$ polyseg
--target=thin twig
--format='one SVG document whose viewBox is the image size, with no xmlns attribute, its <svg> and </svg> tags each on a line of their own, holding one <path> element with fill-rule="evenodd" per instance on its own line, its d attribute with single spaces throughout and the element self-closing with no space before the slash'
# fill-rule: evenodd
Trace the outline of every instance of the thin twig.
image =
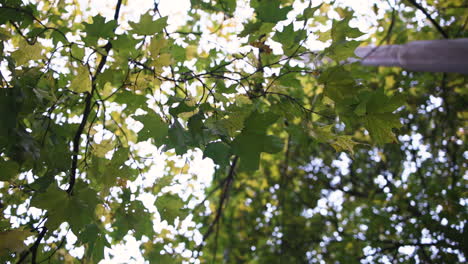
<svg viewBox="0 0 468 264">
<path fill-rule="evenodd" d="M 446 39 L 450 38 L 449 37 L 447 33 L 445 31 L 440 25 L 437 21 L 435 21 L 427 11 L 427 10 L 414 0 L 408 0 L 408 2 L 421 11 L 426 17 L 436 28 L 442 36 Z"/>
<path fill-rule="evenodd" d="M 212 231 L 213 233 L 214 228 L 219 222 L 221 218 L 225 202 L 229 194 L 230 187 L 232 182 L 234 178 L 235 170 L 239 157 L 235 156 L 231 164 L 228 174 L 226 182 L 225 182 L 216 213 L 215 218 L 208 228 L 208 229 L 204 235 L 202 241 L 203 241 L 197 249 L 198 252 L 201 252 L 203 248 L 205 240 L 211 235 Z"/>
</svg>

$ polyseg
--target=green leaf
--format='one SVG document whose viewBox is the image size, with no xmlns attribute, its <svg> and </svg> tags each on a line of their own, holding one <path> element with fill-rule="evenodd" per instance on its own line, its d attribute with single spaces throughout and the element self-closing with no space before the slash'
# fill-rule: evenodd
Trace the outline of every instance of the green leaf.
<svg viewBox="0 0 468 264">
<path fill-rule="evenodd" d="M 9 181 L 13 179 L 18 175 L 19 171 L 19 166 L 16 162 L 8 160 L 9 161 L 6 161 L 2 159 L 1 161 L 0 159 L 0 181 Z"/>
<path fill-rule="evenodd" d="M 126 161 L 127 161 L 129 157 L 129 153 L 130 153 L 128 148 L 120 147 L 113 154 L 111 162 L 112 166 L 118 167 L 122 165 Z"/>
<path fill-rule="evenodd" d="M 140 116 L 133 116 L 133 120 L 134 119 L 142 123 L 143 123 L 144 127 L 138 132 L 138 137 L 139 141 L 144 141 L 150 138 L 154 138 L 154 144 L 158 147 L 162 146 L 164 143 L 169 131 L 169 127 L 167 123 L 164 122 L 160 116 L 153 112 L 149 112 L 148 114 Z"/>
<path fill-rule="evenodd" d="M 169 254 L 166 251 L 166 254 L 161 254 L 161 252 L 164 248 L 164 244 L 162 243 L 156 243 L 148 242 L 144 244 L 145 248 L 145 252 L 144 255 L 145 259 L 149 261 L 150 264 L 162 264 L 160 263 L 167 264 L 178 264 L 179 262 Z"/>
<path fill-rule="evenodd" d="M 261 133 L 259 134 L 265 133 L 267 128 L 274 123 L 275 123 L 279 116 L 271 112 L 261 113 L 257 111 L 254 111 L 245 121 L 245 126 L 244 131 L 252 132 L 257 133 Z"/>
<path fill-rule="evenodd" d="M 93 223 L 86 226 L 84 230 L 79 235 L 80 240 L 83 244 L 87 244 L 86 252 L 85 255 L 87 259 L 93 259 L 94 263 L 98 263 L 102 259 L 104 258 L 104 247 L 110 247 L 110 245 L 107 241 L 103 233 L 103 230 Z"/>
<path fill-rule="evenodd" d="M 324 92 L 326 96 L 336 102 L 341 102 L 348 99 L 348 100 L 356 95 L 358 91 L 355 86 L 356 84 L 350 73 L 341 66 L 336 66 L 325 69 L 322 73 L 319 78 L 319 82 L 323 83 L 325 86 Z"/>
<path fill-rule="evenodd" d="M 106 154 L 114 148 L 115 144 L 112 139 L 105 139 L 107 140 L 103 140 L 98 144 L 93 144 L 93 152 L 96 156 L 101 157 L 105 157 Z"/>
<path fill-rule="evenodd" d="M 141 201 L 138 200 L 130 202 L 124 199 L 124 203 L 116 210 L 115 214 L 118 216 L 116 220 L 113 225 L 114 233 L 113 231 L 113 236 L 116 240 L 120 241 L 127 234 L 129 230 L 134 230 L 134 235 L 137 239 L 141 239 L 143 235 L 151 237 L 154 233 L 153 226 L 153 218 Z"/>
<path fill-rule="evenodd" d="M 1 8 L 0 11 L 0 25 L 2 25 L 6 23 L 11 20 L 12 21 L 18 21 L 22 19 L 23 17 L 22 13 L 20 11 L 13 9 L 5 8 Z"/>
<path fill-rule="evenodd" d="M 203 145 L 205 144 L 205 140 L 203 132 L 204 130 L 204 122 L 203 124 L 204 117 L 203 115 L 199 113 L 194 115 L 189 118 L 187 125 L 190 133 L 192 137 L 192 145 L 197 146 L 201 144 Z"/>
<path fill-rule="evenodd" d="M 129 22 L 129 25 L 133 28 L 133 32 L 140 35 L 153 35 L 162 31 L 167 25 L 167 17 L 162 17 L 158 19 L 153 21 L 153 18 L 148 12 L 146 13 L 140 17 L 140 21 L 137 23 L 133 22 Z"/>
<path fill-rule="evenodd" d="M 69 198 L 66 192 L 60 189 L 55 185 L 51 185 L 46 191 L 45 193 L 39 193 L 34 196 L 31 202 L 31 206 L 42 209 L 47 210 L 48 219 L 45 226 L 52 230 L 56 229 L 59 225 L 67 220 L 68 214 L 67 210 L 69 203 Z"/>
<path fill-rule="evenodd" d="M 60 41 L 63 44 L 69 44 L 69 42 L 67 38 L 62 34 L 58 31 L 54 30 L 55 31 L 52 31 L 51 35 L 54 45 L 57 45 Z M 62 31 L 62 33 L 66 34 L 66 31 Z"/>
<path fill-rule="evenodd" d="M 142 51 L 140 50 L 135 49 L 135 47 L 141 40 L 135 38 L 130 35 L 132 34 L 124 34 L 122 35 L 117 35 L 115 39 L 111 40 L 113 50 L 118 52 L 120 54 L 125 56 L 134 57 L 138 56 L 138 54 Z"/>
<path fill-rule="evenodd" d="M 298 21 L 300 21 L 308 19 L 313 18 L 315 12 L 322 7 L 323 3 L 322 3 L 315 7 L 308 6 L 308 7 L 304 9 L 303 14 L 299 19 L 298 17 Z"/>
<path fill-rule="evenodd" d="M 283 50 L 285 53 L 285 55 L 289 56 L 293 54 L 293 53 L 299 46 L 306 36 L 306 32 L 307 31 L 303 30 L 294 31 L 294 27 L 292 23 L 287 26 L 283 28 L 282 32 L 277 31 L 273 37 L 272 39 L 282 44 Z"/>
<path fill-rule="evenodd" d="M 96 240 L 93 245 L 92 255 L 91 256 L 94 263 L 99 263 L 100 260 L 104 259 L 104 253 L 105 247 L 110 248 L 111 246 L 104 235 L 100 234 L 98 234 L 98 236 Z"/>
<path fill-rule="evenodd" d="M 282 139 L 276 136 L 272 135 L 269 135 L 265 137 L 263 141 L 263 147 L 262 151 L 268 153 L 273 154 L 279 152 L 284 149 L 283 148 L 284 144 Z"/>
<path fill-rule="evenodd" d="M 233 153 L 239 156 L 240 160 L 240 168 L 241 168 L 247 171 L 255 171 L 259 169 L 260 156 L 263 149 L 263 142 L 266 135 L 258 134 L 251 133 L 251 134 L 242 133 L 236 137 L 232 143 L 232 147 Z"/>
<path fill-rule="evenodd" d="M 335 126 L 333 125 L 330 125 L 321 127 L 314 128 L 311 132 L 313 137 L 319 141 L 320 142 L 324 143 L 328 143 L 332 141 L 336 138 L 336 136 L 332 131 L 331 129 Z"/>
<path fill-rule="evenodd" d="M 154 60 L 157 60 L 161 52 L 161 49 L 165 48 L 168 44 L 168 40 L 165 38 L 160 34 L 158 34 L 158 35 L 152 38 L 150 44 L 149 49 L 151 56 Z"/>
<path fill-rule="evenodd" d="M 54 185 L 49 186 L 45 193 L 39 193 L 31 200 L 31 206 L 42 209 L 47 210 L 48 219 L 45 226 L 52 230 L 56 229 L 62 222 L 68 222 L 72 229 L 76 233 L 87 224 L 93 221 L 95 208 L 99 201 L 96 192 L 88 187 L 85 183 L 78 181 L 75 186 L 73 191 L 74 195 L 70 196 L 63 190 Z"/>
<path fill-rule="evenodd" d="M 185 102 L 180 102 L 177 106 L 169 109 L 169 113 L 173 116 L 176 117 L 180 114 L 183 113 L 195 111 L 196 107 L 195 105 L 189 105 Z"/>
<path fill-rule="evenodd" d="M 333 20 L 331 32 L 331 35 L 333 42 L 338 42 L 345 41 L 347 37 L 348 38 L 356 38 L 361 36 L 364 34 L 360 30 L 356 28 L 351 28 L 349 25 L 349 21 L 353 18 L 351 17 L 353 16 L 349 15 L 344 18 L 345 19 L 339 20 Z"/>
<path fill-rule="evenodd" d="M 236 137 L 232 143 L 232 147 L 233 153 L 239 156 L 240 160 L 240 168 L 249 171 L 253 171 L 258 170 L 259 166 L 260 158 L 262 152 L 273 153 L 280 152 L 283 148 L 283 143 L 281 139 L 275 136 L 268 136 L 264 134 L 252 132 L 243 132 L 238 136 Z"/>
<path fill-rule="evenodd" d="M 361 43 L 360 41 L 350 40 L 351 41 L 341 40 L 343 41 L 335 42 L 329 47 L 325 50 L 325 53 L 327 53 L 328 57 L 337 61 L 341 61 L 355 56 L 354 52 L 355 50 Z"/>
<path fill-rule="evenodd" d="M 250 171 L 254 171 L 258 169 L 259 165 L 261 152 L 275 153 L 281 150 L 283 144 L 281 140 L 274 136 L 267 136 L 266 133 L 267 128 L 275 122 L 278 118 L 278 116 L 270 112 L 264 113 L 259 113 L 258 111 L 254 111 L 245 121 L 245 126 L 240 135 L 237 136 L 231 144 L 233 153 L 239 156 L 240 160 L 240 168 Z"/>
<path fill-rule="evenodd" d="M 398 94 L 394 96 L 389 96 L 385 95 L 383 89 L 380 89 L 370 95 L 367 104 L 367 112 L 372 113 L 391 113 L 404 104 L 405 100 L 403 94 Z"/>
<path fill-rule="evenodd" d="M 86 225 L 94 221 L 95 215 L 95 209 L 97 205 L 100 201 L 95 190 L 89 188 L 88 184 L 81 181 L 78 181 L 75 185 L 71 198 L 69 201 L 67 221 L 70 225 L 73 231 L 77 233 L 81 229 Z"/>
<path fill-rule="evenodd" d="M 110 20 L 109 22 L 105 22 L 105 18 L 99 14 L 92 18 L 93 22 L 92 24 L 87 23 L 83 23 L 85 26 L 85 30 L 83 30 L 87 33 L 87 37 L 90 37 L 95 39 L 95 41 L 100 38 L 109 38 L 113 37 L 114 33 L 113 32 L 117 26 L 117 22 L 114 20 Z"/>
<path fill-rule="evenodd" d="M 83 243 L 89 243 L 91 244 L 95 242 L 97 238 L 98 235 L 101 231 L 98 226 L 94 223 L 87 225 L 85 229 L 79 235 L 79 237 Z"/>
<path fill-rule="evenodd" d="M 175 148 L 176 154 L 180 155 L 185 154 L 188 149 L 187 143 L 189 135 L 188 134 L 176 118 L 174 122 L 172 125 L 169 129 L 169 139 L 171 144 L 166 147 L 171 148 Z"/>
<path fill-rule="evenodd" d="M 353 141 L 351 136 L 337 136 L 334 142 L 331 143 L 331 145 L 337 152 L 346 151 L 354 155 L 354 146 L 359 143 Z"/>
<path fill-rule="evenodd" d="M 174 221 L 178 216 L 180 220 L 186 219 L 185 218 L 188 214 L 187 210 L 183 208 L 185 204 L 181 198 L 177 194 L 167 193 L 162 196 L 158 197 L 155 203 L 155 205 L 161 217 L 161 220 L 167 220 L 169 224 L 173 224 Z"/>
<path fill-rule="evenodd" d="M 191 6 L 193 8 L 201 8 L 207 11 L 222 12 L 229 16 L 232 16 L 236 8 L 237 4 L 237 0 L 218 0 L 213 3 L 214 2 L 208 2 L 201 0 L 190 0 Z"/>
<path fill-rule="evenodd" d="M 280 7 L 282 1 L 276 0 L 262 1 L 256 0 L 258 1 L 252 1 L 252 7 L 253 5 L 257 14 L 257 18 L 263 22 L 275 23 L 282 20 L 285 20 L 288 13 L 293 9 L 292 6 Z"/>
<path fill-rule="evenodd" d="M 366 128 L 369 132 L 371 136 L 376 143 L 381 145 L 386 143 L 397 142 L 397 140 L 392 130 L 394 128 L 399 128 L 402 126 L 398 116 L 394 114 L 390 113 L 383 113 L 381 114 L 371 114 L 364 117 L 364 123 Z"/>
<path fill-rule="evenodd" d="M 352 17 L 352 14 L 348 14 L 344 19 L 340 20 L 333 20 L 331 31 L 332 45 L 325 50 L 325 53 L 331 58 L 337 61 L 346 60 L 347 58 L 355 56 L 354 51 L 360 44 L 362 42 L 353 40 L 348 40 L 348 38 L 355 38 L 359 37 L 364 34 L 358 29 L 349 27 L 349 22 Z"/>
<path fill-rule="evenodd" d="M 226 144 L 222 142 L 212 142 L 207 145 L 203 153 L 203 158 L 207 157 L 212 159 L 215 163 L 223 167 L 229 165 L 230 149 L 229 145 Z"/>
<path fill-rule="evenodd" d="M 12 253 L 18 253 L 23 251 L 27 249 L 27 247 L 24 243 L 24 240 L 28 237 L 34 234 L 27 230 L 17 229 L 11 229 L 13 230 L 1 231 L 0 234 L 0 256 L 8 255 Z"/>
<path fill-rule="evenodd" d="M 76 68 L 77 72 L 76 74 L 71 82 L 69 89 L 78 93 L 89 92 L 91 92 L 92 86 L 91 80 L 91 76 L 87 67 L 83 65 L 79 65 L 77 69 Z"/>
<path fill-rule="evenodd" d="M 146 105 L 147 98 L 143 95 L 140 95 L 128 90 L 123 90 L 116 94 L 114 98 L 114 102 L 115 102 L 122 105 L 126 105 L 126 110 L 127 110 L 132 113 L 137 109 L 143 107 L 141 106 Z"/>
<path fill-rule="evenodd" d="M 217 120 L 215 123 L 214 129 L 218 131 L 220 134 L 228 136 L 233 137 L 244 127 L 244 123 L 245 119 L 249 116 L 250 112 L 250 107 L 246 107 L 238 108 L 231 110 L 233 111 L 228 112 L 228 116 L 220 120 Z M 208 121 L 207 126 L 211 126 Z"/>
<path fill-rule="evenodd" d="M 21 66 L 25 64 L 31 60 L 35 61 L 39 60 L 43 58 L 42 51 L 43 48 L 41 44 L 37 42 L 33 45 L 28 44 L 24 39 L 21 39 L 19 43 L 19 48 L 11 54 L 12 58 L 15 59 L 16 63 L 17 66 Z"/>
<path fill-rule="evenodd" d="M 0 41 L 4 41 L 10 39 L 11 37 L 11 35 L 9 31 L 3 28 L 0 28 Z"/>
<path fill-rule="evenodd" d="M 75 58 L 79 60 L 82 60 L 85 54 L 85 50 L 76 44 L 72 44 L 71 47 L 71 55 Z"/>
</svg>

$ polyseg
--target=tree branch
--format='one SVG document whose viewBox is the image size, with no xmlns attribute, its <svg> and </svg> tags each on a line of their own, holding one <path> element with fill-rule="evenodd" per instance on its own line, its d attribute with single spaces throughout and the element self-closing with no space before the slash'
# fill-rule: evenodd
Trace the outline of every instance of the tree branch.
<svg viewBox="0 0 468 264">
<path fill-rule="evenodd" d="M 30 254 L 28 253 L 32 253 L 32 257 L 31 262 L 32 264 L 36 264 L 37 251 L 40 243 L 44 237 L 48 230 L 45 226 L 39 234 L 34 243 L 27 252 L 24 253 L 18 261 L 17 264 L 23 263 L 26 259 L 26 257 Z"/>
<path fill-rule="evenodd" d="M 440 25 L 439 23 L 434 20 L 424 7 L 423 7 L 414 0 L 408 0 L 408 2 L 421 11 L 426 17 L 436 28 L 442 36 L 446 39 L 450 38 L 449 37 L 448 35 Z"/>
<path fill-rule="evenodd" d="M 216 213 L 215 218 L 208 228 L 207 232 L 203 235 L 203 241 L 200 245 L 197 250 L 199 253 L 203 248 L 203 243 L 211 234 L 214 230 L 214 228 L 218 223 L 221 218 L 224 205 L 229 193 L 230 187 L 234 177 L 235 172 L 235 168 L 237 164 L 239 156 L 235 156 L 231 164 L 223 189 Z"/>
<path fill-rule="evenodd" d="M 73 149 L 72 164 L 70 173 L 69 184 L 67 191 L 67 193 L 71 194 L 76 180 L 76 174 L 81 136 L 83 132 L 87 122 L 90 113 L 92 108 L 92 98 L 97 86 L 96 81 L 97 77 L 101 72 L 105 65 L 110 51 L 113 46 L 109 40 L 104 47 L 105 51 L 106 51 L 101 60 L 92 79 L 92 87 L 91 92 L 87 94 L 85 101 L 85 108 L 83 112 L 83 116 L 77 131 L 76 132 L 73 141 Z M 120 9 L 122 4 L 122 0 L 118 0 L 116 6 L 114 17 L 114 20 L 118 20 Z"/>
</svg>

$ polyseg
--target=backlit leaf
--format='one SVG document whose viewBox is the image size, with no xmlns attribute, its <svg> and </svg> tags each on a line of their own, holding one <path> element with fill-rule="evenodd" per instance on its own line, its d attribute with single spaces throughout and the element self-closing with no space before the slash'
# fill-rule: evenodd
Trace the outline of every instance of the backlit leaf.
<svg viewBox="0 0 468 264">
<path fill-rule="evenodd" d="M 168 134 L 169 128 L 168 124 L 163 121 L 156 113 L 150 113 L 140 116 L 134 116 L 133 119 L 142 122 L 144 126 L 138 134 L 139 141 L 144 141 L 150 138 L 154 138 L 154 144 L 159 147 L 164 143 L 165 139 Z"/>
<path fill-rule="evenodd" d="M 384 113 L 382 114 L 373 114 L 365 116 L 364 123 L 366 128 L 369 132 L 371 136 L 377 144 L 382 144 L 386 143 L 397 142 L 397 140 L 392 130 L 394 128 L 399 128 L 402 126 L 399 119 L 397 115 L 390 113 Z"/>
<path fill-rule="evenodd" d="M 76 70 L 76 74 L 73 78 L 70 85 L 69 89 L 78 93 L 89 92 L 91 92 L 92 86 L 91 81 L 91 77 L 87 67 L 83 65 L 80 65 Z"/>
<path fill-rule="evenodd" d="M 181 221 L 187 216 L 187 211 L 183 208 L 185 204 L 181 198 L 178 195 L 169 193 L 162 196 L 158 197 L 155 203 L 162 220 L 167 220 L 168 224 L 173 224 L 174 221 L 178 216 Z"/>
<path fill-rule="evenodd" d="M 151 16 L 147 11 L 145 14 L 140 17 L 140 21 L 137 23 L 133 22 L 129 22 L 130 25 L 135 33 L 141 35 L 152 35 L 161 32 L 167 25 L 167 17 L 163 17 L 155 20 L 153 20 L 153 16 Z"/>
<path fill-rule="evenodd" d="M 15 51 L 13 52 L 11 56 L 15 59 L 17 66 L 21 66 L 32 60 L 35 61 L 39 60 L 45 57 L 41 54 L 43 49 L 41 44 L 37 42 L 35 44 L 31 45 L 26 41 L 22 39 L 21 39 L 19 43 L 19 48 Z"/>
</svg>

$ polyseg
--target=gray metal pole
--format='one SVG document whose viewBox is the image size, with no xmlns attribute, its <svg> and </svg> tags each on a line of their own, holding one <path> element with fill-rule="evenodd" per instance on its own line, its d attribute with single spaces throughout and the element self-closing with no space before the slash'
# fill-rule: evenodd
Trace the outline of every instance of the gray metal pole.
<svg viewBox="0 0 468 264">
<path fill-rule="evenodd" d="M 392 66 L 401 67 L 411 71 L 436 72 L 451 72 L 455 73 L 468 74 L 468 38 L 460 39 L 436 40 L 419 41 L 415 41 L 402 45 L 389 45 L 374 47 L 358 47 L 355 51 L 356 56 L 360 57 L 362 65 L 373 66 Z"/>
</svg>

